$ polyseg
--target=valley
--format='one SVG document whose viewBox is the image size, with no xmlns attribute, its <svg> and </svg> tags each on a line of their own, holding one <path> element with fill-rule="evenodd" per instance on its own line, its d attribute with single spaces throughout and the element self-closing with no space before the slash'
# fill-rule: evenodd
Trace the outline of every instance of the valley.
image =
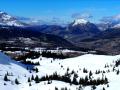
<svg viewBox="0 0 120 90">
<path fill-rule="evenodd" d="M 0 0 L 0 90 L 120 90 L 120 11 L 120 1 L 118 0 L 57 0 Z"/>
</svg>

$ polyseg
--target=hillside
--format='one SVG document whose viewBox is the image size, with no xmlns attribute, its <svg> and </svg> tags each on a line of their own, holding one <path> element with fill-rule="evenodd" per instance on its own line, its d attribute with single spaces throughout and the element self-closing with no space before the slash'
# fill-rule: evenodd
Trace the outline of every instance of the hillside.
<svg viewBox="0 0 120 90">
<path fill-rule="evenodd" d="M 62 88 L 66 89 L 66 90 L 70 89 L 71 90 L 78 90 L 78 88 L 84 90 L 89 90 L 92 88 L 97 88 L 94 90 L 111 90 L 116 89 L 114 90 L 119 90 L 119 83 L 120 75 L 118 71 L 120 70 L 120 65 L 115 63 L 120 59 L 120 55 L 114 56 L 96 55 L 88 54 L 73 58 L 58 60 L 60 59 L 56 59 L 41 57 L 34 59 L 29 59 L 28 57 L 27 61 L 39 62 L 41 64 L 39 65 L 34 66 L 34 68 L 38 68 L 38 72 L 32 71 L 30 71 L 24 68 L 24 67 L 28 65 L 22 65 L 12 60 L 7 56 L 1 53 L 0 54 L 1 60 L 0 64 L 1 68 L 0 73 L 0 86 L 1 90 L 8 90 L 8 88 L 11 90 L 35 90 L 39 89 L 46 90 L 58 90 L 55 88 L 62 90 Z M 32 78 L 31 77 L 33 74 L 35 78 L 37 74 L 38 76 L 40 81 L 38 81 L 30 80 L 28 83 L 28 78 Z M 8 71 L 8 77 L 10 81 L 4 81 L 4 76 Z M 96 83 L 92 84 L 92 83 L 94 80 L 99 80 L 99 81 L 103 80 L 103 82 L 99 82 L 101 84 L 97 84 L 98 82 L 98 81 Z M 20 84 L 16 85 L 14 81 L 15 79 L 16 78 L 19 80 Z M 84 81 L 84 78 L 87 78 L 85 82 L 86 83 L 85 85 L 82 81 L 82 78 Z M 71 84 L 69 83 L 69 79 L 71 80 Z M 64 78 L 64 79 L 61 78 L 65 77 Z M 67 80 L 65 79 L 68 78 Z M 55 77 L 56 75 L 56 79 Z M 105 78 L 105 82 L 104 80 Z"/>
<path fill-rule="evenodd" d="M 1 38 L 0 44 L 4 44 L 3 43 L 13 47 L 13 46 L 24 47 L 28 46 L 29 47 L 41 47 L 54 48 L 58 47 L 69 48 L 74 47 L 71 43 L 64 39 L 58 36 L 46 34 L 33 30 L 30 30 L 23 27 L 7 26 L 1 26 L 0 29 L 0 40 Z"/>
</svg>

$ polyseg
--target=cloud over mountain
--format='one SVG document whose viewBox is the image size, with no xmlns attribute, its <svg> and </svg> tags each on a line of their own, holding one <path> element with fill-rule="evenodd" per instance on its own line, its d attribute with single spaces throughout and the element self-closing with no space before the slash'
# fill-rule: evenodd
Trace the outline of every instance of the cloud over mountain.
<svg viewBox="0 0 120 90">
<path fill-rule="evenodd" d="M 103 17 L 100 21 L 106 23 L 116 23 L 120 22 L 120 14 L 112 16 Z"/>
<path fill-rule="evenodd" d="M 71 17 L 75 19 L 89 19 L 93 17 L 91 14 L 87 13 L 74 13 L 74 15 L 73 13 Z"/>
</svg>

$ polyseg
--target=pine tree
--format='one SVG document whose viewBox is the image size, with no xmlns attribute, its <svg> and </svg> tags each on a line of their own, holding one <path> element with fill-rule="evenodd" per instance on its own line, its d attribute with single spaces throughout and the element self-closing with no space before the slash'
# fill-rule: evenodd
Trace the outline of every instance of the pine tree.
<svg viewBox="0 0 120 90">
<path fill-rule="evenodd" d="M 32 74 L 31 80 L 34 80 L 34 76 Z"/>
<path fill-rule="evenodd" d="M 17 78 L 15 80 L 15 84 L 18 84 L 16 85 L 20 84 Z"/>
<path fill-rule="evenodd" d="M 83 73 L 88 73 L 87 69 L 84 68 L 83 71 Z"/>
<path fill-rule="evenodd" d="M 105 77 L 105 82 L 103 83 L 108 83 L 108 79 L 109 78 Z"/>
<path fill-rule="evenodd" d="M 85 76 L 85 82 L 88 82 L 88 76 Z"/>
<path fill-rule="evenodd" d="M 39 79 L 38 75 L 36 75 L 35 80 L 36 83 L 39 83 L 40 82 Z"/>
<path fill-rule="evenodd" d="M 69 66 L 67 69 L 67 73 L 69 70 Z"/>
<path fill-rule="evenodd" d="M 35 69 L 36 73 L 40 72 L 38 70 L 38 68 Z"/>
<path fill-rule="evenodd" d="M 30 77 L 28 78 L 28 82 L 31 82 Z"/>
<path fill-rule="evenodd" d="M 7 78 L 7 74 L 5 74 L 4 79 L 4 81 L 9 81 L 8 76 Z"/>
<path fill-rule="evenodd" d="M 58 90 L 57 86 L 56 88 L 55 86 L 55 90 Z"/>
<path fill-rule="evenodd" d="M 90 70 L 89 75 L 90 76 L 92 76 L 92 72 Z"/>
<path fill-rule="evenodd" d="M 30 86 L 32 86 L 30 82 L 29 85 Z"/>
<path fill-rule="evenodd" d="M 90 70 L 89 75 L 90 80 L 91 79 L 92 73 Z"/>
<path fill-rule="evenodd" d="M 103 89 L 104 90 L 105 90 L 104 86 Z"/>
<path fill-rule="evenodd" d="M 120 71 L 118 69 L 116 74 L 119 75 Z"/>
<path fill-rule="evenodd" d="M 93 84 L 92 89 L 95 90 L 96 88 L 95 84 L 94 86 Z"/>
<path fill-rule="evenodd" d="M 76 85 L 78 85 L 78 81 L 77 81 L 76 77 L 73 77 L 73 83 Z"/>
<path fill-rule="evenodd" d="M 48 84 L 51 84 L 53 82 L 49 80 L 48 79 Z"/>
</svg>

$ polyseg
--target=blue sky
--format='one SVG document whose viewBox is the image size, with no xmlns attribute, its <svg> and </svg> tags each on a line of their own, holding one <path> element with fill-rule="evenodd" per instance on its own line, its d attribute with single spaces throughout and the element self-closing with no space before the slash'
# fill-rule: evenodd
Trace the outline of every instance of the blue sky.
<svg viewBox="0 0 120 90">
<path fill-rule="evenodd" d="M 39 18 L 44 20 L 53 18 L 59 18 L 67 21 L 75 18 L 76 14 L 78 18 L 80 16 L 86 15 L 88 16 L 89 15 L 94 17 L 90 18 L 88 18 L 94 21 L 98 21 L 101 18 L 105 16 L 110 16 L 120 14 L 120 0 L 0 0 L 0 10 L 7 12 L 10 14 L 18 16 L 30 17 Z M 72 17 L 70 16 L 74 16 L 74 18 Z"/>
</svg>

